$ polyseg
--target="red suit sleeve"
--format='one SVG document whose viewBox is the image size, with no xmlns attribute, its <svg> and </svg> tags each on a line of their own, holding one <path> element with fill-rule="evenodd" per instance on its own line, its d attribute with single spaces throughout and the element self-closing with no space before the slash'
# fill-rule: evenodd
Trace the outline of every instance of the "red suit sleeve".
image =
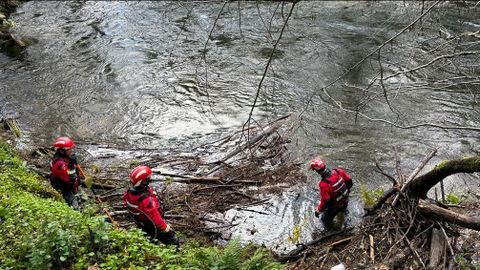
<svg viewBox="0 0 480 270">
<path fill-rule="evenodd" d="M 327 205 L 327 204 L 331 197 L 330 194 L 330 187 L 326 182 L 322 181 L 319 182 L 320 196 L 320 201 L 316 208 L 317 212 L 323 212 L 325 209 Z"/>
<path fill-rule="evenodd" d="M 163 231 L 167 228 L 167 224 L 165 220 L 162 217 L 158 209 L 160 205 L 156 196 L 156 195 L 151 192 L 151 196 L 149 198 L 142 201 L 142 208 L 144 212 L 148 217 L 155 225 L 158 228 Z"/>
<path fill-rule="evenodd" d="M 66 183 L 64 184 L 70 185 L 70 177 L 68 173 L 68 164 L 65 162 L 61 160 L 59 160 L 54 164 L 53 165 L 51 171 L 52 176 L 56 178 L 61 180 L 61 181 Z"/>
</svg>

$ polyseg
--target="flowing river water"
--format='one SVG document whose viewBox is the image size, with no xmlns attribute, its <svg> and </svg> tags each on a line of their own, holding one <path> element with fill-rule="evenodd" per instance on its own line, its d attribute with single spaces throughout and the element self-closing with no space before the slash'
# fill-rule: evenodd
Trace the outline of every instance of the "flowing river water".
<svg viewBox="0 0 480 270">
<path fill-rule="evenodd" d="M 19 142 L 19 147 L 30 148 L 50 145 L 55 137 L 66 134 L 78 140 L 81 146 L 93 156 L 105 154 L 107 150 L 92 145 L 97 142 L 114 145 L 122 149 L 131 149 L 132 156 L 144 149 L 173 149 L 184 152 L 241 127 L 247 118 L 273 45 L 288 14 L 290 4 L 243 2 L 227 3 L 219 2 L 109 1 L 31 1 L 22 4 L 11 17 L 18 22 L 15 32 L 20 36 L 29 37 L 36 41 L 20 56 L 0 54 L 0 102 L 2 114 L 15 114 L 24 133 Z M 307 170 L 308 160 L 321 155 L 330 165 L 344 167 L 353 177 L 355 184 L 348 222 L 355 224 L 363 213 L 358 193 L 361 185 L 373 188 L 390 185 L 383 177 L 373 171 L 375 158 L 391 174 L 395 174 L 395 146 L 405 174 L 409 174 L 424 155 L 434 147 L 439 149 L 431 164 L 447 159 L 479 154 L 479 132 L 430 128 L 400 129 L 378 122 L 372 122 L 340 110 L 321 90 L 369 53 L 413 21 L 422 12 L 421 4 L 405 2 L 305 2 L 297 4 L 275 53 L 253 115 L 256 121 L 263 122 L 274 119 L 288 112 L 304 112 L 288 149 L 304 164 L 308 181 L 274 197 L 268 206 L 252 207 L 262 213 L 227 211 L 225 218 L 241 224 L 230 231 L 233 237 L 266 245 L 278 251 L 285 251 L 294 247 L 288 238 L 295 224 L 301 226 L 300 241 L 310 240 L 314 231 L 322 226 L 313 217 L 313 208 L 318 199 L 317 177 Z M 425 88 L 416 92 L 399 92 L 391 95 L 392 103 L 410 123 L 428 122 L 478 127 L 480 123 L 478 100 L 480 93 L 477 85 L 466 89 L 460 87 L 446 91 Z M 428 22 L 437 20 L 451 33 L 480 30 L 479 7 L 463 12 L 448 6 L 439 6 L 431 17 L 422 22 L 422 30 L 408 31 L 381 50 L 392 62 L 413 57 L 415 41 L 429 40 L 439 32 Z M 362 101 L 362 89 L 378 70 L 373 60 L 368 60 L 326 90 L 343 105 L 352 107 Z M 451 177 L 446 183 L 448 192 L 466 192 L 479 187 L 478 175 L 466 177 Z M 365 111 L 374 117 L 391 114 L 389 106 L 383 102 L 373 100 Z M 427 77 L 414 74 L 389 83 L 421 83 Z M 429 76 L 447 76 L 444 70 L 427 68 Z M 478 55 L 472 73 L 479 76 Z M 385 72 L 395 72 L 385 67 Z"/>
</svg>

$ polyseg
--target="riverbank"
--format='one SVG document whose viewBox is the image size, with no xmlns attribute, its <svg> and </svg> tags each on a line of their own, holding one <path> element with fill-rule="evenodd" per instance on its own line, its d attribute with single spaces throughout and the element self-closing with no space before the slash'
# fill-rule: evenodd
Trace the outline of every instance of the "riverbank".
<svg viewBox="0 0 480 270">
<path fill-rule="evenodd" d="M 0 50 L 10 56 L 20 56 L 27 45 L 28 41 L 25 40 L 13 33 L 12 30 L 16 25 L 16 22 L 10 19 L 9 18 L 11 13 L 13 13 L 19 4 L 19 1 L 13 0 L 2 0 L 0 3 Z"/>
<path fill-rule="evenodd" d="M 8 252 L 0 254 L 1 259 L 7 266 L 20 259 L 25 267 L 36 267 L 51 264 L 57 266 L 71 265 L 76 268 L 95 265 L 103 269 L 112 269 L 116 267 L 151 266 L 161 260 L 160 270 L 166 267 L 193 268 L 183 259 L 202 254 L 196 265 L 203 265 L 193 269 L 208 269 L 217 262 L 210 261 L 219 251 L 225 258 L 221 261 L 228 261 L 227 257 L 233 254 L 242 254 L 239 264 L 249 264 L 260 256 L 262 262 L 256 269 L 275 269 L 283 266 L 274 262 L 265 249 L 255 252 L 251 245 L 243 250 L 237 241 L 231 241 L 225 250 L 211 245 L 214 239 L 223 236 L 218 230 L 233 227 L 237 224 L 218 225 L 223 221 L 206 214 L 227 209 L 239 203 L 264 202 L 258 199 L 249 198 L 260 190 L 236 190 L 244 195 L 225 201 L 225 195 L 232 192 L 232 182 L 228 183 L 228 179 L 236 179 L 248 187 L 252 182 L 241 182 L 241 175 L 255 173 L 255 164 L 240 170 L 227 167 L 222 170 L 223 181 L 213 177 L 203 177 L 191 178 L 164 171 L 168 178 L 159 178 L 160 182 L 166 182 L 166 186 L 160 188 L 167 203 L 167 215 L 187 239 L 195 239 L 210 247 L 201 247 L 197 244 L 189 244 L 179 253 L 150 244 L 123 214 L 115 209 L 120 207 L 119 196 L 113 196 L 111 191 L 102 192 L 106 203 L 101 206 L 87 200 L 85 210 L 81 214 L 65 206 L 58 193 L 51 189 L 45 179 L 29 171 L 27 163 L 16 157 L 10 147 L 2 143 L 0 149 L 0 163 L 2 167 L 2 193 L 14 196 L 2 196 L 0 202 L 3 226 L 1 234 L 5 236 L 16 234 L 15 238 L 3 239 Z M 277 261 L 284 262 L 287 269 L 328 269 L 343 262 L 347 269 L 425 269 L 476 269 L 480 268 L 479 232 L 434 219 L 424 219 L 411 230 L 406 228 L 414 224 L 402 217 L 402 208 L 391 208 L 392 200 L 387 200 L 383 208 L 365 218 L 359 225 L 340 232 L 326 233 L 316 236 L 314 240 L 297 247 L 298 254 L 277 255 Z M 299 169 L 287 167 L 268 174 L 256 175 L 255 179 L 248 177 L 251 181 L 262 182 L 270 189 L 266 196 L 280 190 L 272 185 L 280 176 Z M 164 166 L 174 159 L 182 165 L 182 169 L 198 170 L 203 165 L 196 160 L 177 156 L 147 161 L 154 167 Z M 448 206 L 459 214 L 479 217 L 477 198 L 471 198 Z M 443 242 L 436 266 L 428 266 L 432 261 L 433 240 L 434 230 Z M 101 216 L 96 215 L 105 207 L 113 210 L 115 221 L 128 230 L 116 229 Z M 134 246 L 141 250 L 129 250 L 117 255 L 106 255 L 121 250 L 119 245 Z M 11 132 L 5 131 L 0 134 L 2 139 L 14 143 L 15 139 Z M 66 253 L 53 252 L 52 247 L 64 242 Z M 197 206 L 196 211 L 186 215 L 190 207 L 188 201 Z M 30 235 L 35 230 L 35 236 L 48 244 L 42 245 Z M 95 228 L 94 239 L 101 238 L 96 242 L 90 242 L 92 228 Z M 292 174 L 284 179 L 294 181 L 299 175 Z M 16 228 L 13 224 L 28 224 Z M 126 254 L 128 259 L 118 259 Z M 123 187 L 119 188 L 117 193 L 121 194 Z M 26 215 L 25 221 L 18 219 Z M 244 254 L 255 254 L 250 258 Z M 274 123 L 269 126 L 281 126 Z M 43 217 L 48 217 L 48 224 Z M 37 254 L 45 254 L 44 258 Z"/>
<path fill-rule="evenodd" d="M 149 269 L 209 269 L 213 268 L 250 269 L 280 269 L 281 265 L 274 262 L 265 249 L 257 249 L 251 246 L 242 249 L 237 241 L 233 241 L 224 248 L 213 246 L 200 246 L 192 242 L 185 244 L 180 251 L 150 243 L 139 229 L 116 229 L 112 224 L 105 222 L 105 217 L 98 215 L 100 206 L 94 203 L 87 203 L 82 213 L 75 211 L 64 203 L 59 195 L 44 178 L 29 169 L 27 163 L 19 157 L 11 147 L 0 140 L 0 225 L 0 256 L 1 268 L 12 269 L 128 269 L 143 267 Z"/>
<path fill-rule="evenodd" d="M 348 269 L 380 269 L 385 270 L 392 269 L 459 269 L 464 270 L 471 269 L 480 270 L 480 232 L 446 224 L 440 223 L 447 229 L 434 229 L 430 231 L 433 225 L 429 225 L 424 231 L 405 231 L 409 224 L 398 224 L 398 213 L 390 209 L 385 209 L 373 216 L 366 217 L 364 221 L 352 231 L 339 232 L 320 237 L 317 243 L 308 247 L 303 253 L 297 254 L 293 262 L 288 265 L 288 269 L 329 269 L 335 265 L 342 264 Z M 475 217 L 480 215 L 477 201 L 468 201 L 456 206 L 457 212 Z"/>
</svg>

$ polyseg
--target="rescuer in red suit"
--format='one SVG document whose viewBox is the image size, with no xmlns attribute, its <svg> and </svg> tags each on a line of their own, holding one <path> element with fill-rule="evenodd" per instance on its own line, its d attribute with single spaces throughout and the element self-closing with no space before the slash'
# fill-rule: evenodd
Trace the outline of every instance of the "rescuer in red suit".
<svg viewBox="0 0 480 270">
<path fill-rule="evenodd" d="M 55 189 L 62 193 L 63 197 L 67 203 L 69 205 L 78 210 L 78 201 L 75 195 L 78 191 L 78 187 L 80 183 L 79 173 L 77 167 L 77 159 L 73 152 L 74 144 L 73 140 L 67 137 L 60 137 L 55 140 L 53 145 L 56 152 L 53 157 L 50 164 L 50 173 L 49 177 L 52 185 Z"/>
<path fill-rule="evenodd" d="M 311 160 L 310 168 L 320 174 L 322 178 L 319 183 L 320 195 L 320 201 L 315 210 L 315 216 L 319 217 L 321 212 L 323 214 L 321 219 L 326 229 L 334 229 L 333 222 L 334 219 L 338 214 L 342 220 L 340 220 L 339 225 L 343 225 L 343 218 L 348 205 L 349 194 L 353 183 L 351 177 L 343 170 L 339 168 L 336 168 L 332 170 L 328 169 L 323 161 L 319 159 Z"/>
<path fill-rule="evenodd" d="M 141 165 L 131 171 L 130 176 L 131 187 L 125 192 L 123 198 L 125 206 L 132 215 L 133 215 L 136 222 L 152 239 L 156 239 L 167 245 L 173 244 L 178 246 L 179 242 L 175 235 L 175 233 L 168 223 L 163 219 L 163 212 L 155 191 L 149 185 L 152 171 L 149 167 Z"/>
</svg>

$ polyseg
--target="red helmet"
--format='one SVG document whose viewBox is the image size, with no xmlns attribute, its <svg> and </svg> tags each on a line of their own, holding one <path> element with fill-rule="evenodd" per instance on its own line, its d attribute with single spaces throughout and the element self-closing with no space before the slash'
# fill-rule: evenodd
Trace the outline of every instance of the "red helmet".
<svg viewBox="0 0 480 270">
<path fill-rule="evenodd" d="M 130 180 L 133 185 L 134 186 L 138 186 L 145 180 L 150 178 L 152 174 L 152 170 L 147 166 L 141 165 L 133 169 L 130 174 Z"/>
<path fill-rule="evenodd" d="M 69 150 L 67 149 L 72 149 L 75 145 L 72 139 L 71 139 L 67 137 L 60 137 L 56 139 L 53 145 L 55 149 L 55 150 L 60 149 Z"/>
<path fill-rule="evenodd" d="M 310 166 L 311 169 L 317 171 L 321 171 L 325 170 L 326 166 L 324 162 L 325 161 L 323 161 L 319 159 L 315 159 L 311 161 Z"/>
</svg>

